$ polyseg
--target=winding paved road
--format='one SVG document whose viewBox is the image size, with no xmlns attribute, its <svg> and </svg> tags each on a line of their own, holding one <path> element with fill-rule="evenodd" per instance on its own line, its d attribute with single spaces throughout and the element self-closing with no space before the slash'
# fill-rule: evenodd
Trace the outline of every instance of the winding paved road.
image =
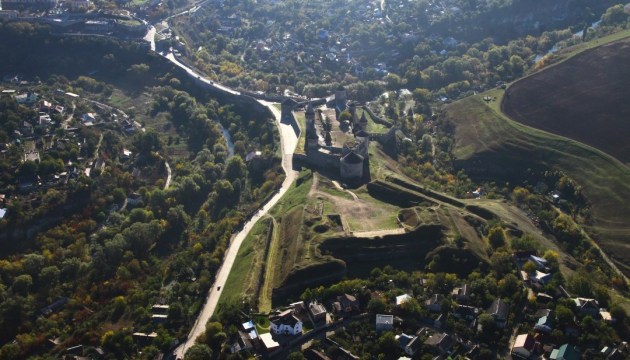
<svg viewBox="0 0 630 360">
<path fill-rule="evenodd" d="M 267 107 L 275 117 L 280 137 L 282 156 L 282 166 L 286 176 L 279 190 L 251 219 L 244 224 L 243 229 L 232 237 L 223 262 L 217 274 L 203 306 L 185 342 L 173 351 L 176 358 L 183 358 L 186 351 L 195 344 L 196 338 L 205 330 L 205 326 L 214 313 L 220 297 L 221 291 L 217 289 L 226 283 L 228 277 L 242 243 L 257 221 L 266 215 L 269 211 L 283 196 L 297 177 L 298 172 L 293 170 L 292 157 L 298 141 L 298 137 L 293 127 L 289 124 L 281 123 L 281 112 L 270 102 L 258 100 L 260 104 Z M 171 52 L 164 57 L 186 71 L 188 75 L 210 86 L 236 96 L 241 96 L 239 92 L 227 87 L 204 78 L 194 70 L 177 60 Z"/>
</svg>

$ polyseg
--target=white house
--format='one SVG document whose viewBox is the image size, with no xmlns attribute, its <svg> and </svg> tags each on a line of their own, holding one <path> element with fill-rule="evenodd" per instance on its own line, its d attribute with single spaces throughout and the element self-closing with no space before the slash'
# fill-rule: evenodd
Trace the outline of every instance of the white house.
<svg viewBox="0 0 630 360">
<path fill-rule="evenodd" d="M 271 330 L 276 334 L 293 335 L 297 335 L 302 333 L 302 322 L 294 315 L 292 310 L 286 310 L 278 315 L 270 318 L 271 324 Z"/>
</svg>

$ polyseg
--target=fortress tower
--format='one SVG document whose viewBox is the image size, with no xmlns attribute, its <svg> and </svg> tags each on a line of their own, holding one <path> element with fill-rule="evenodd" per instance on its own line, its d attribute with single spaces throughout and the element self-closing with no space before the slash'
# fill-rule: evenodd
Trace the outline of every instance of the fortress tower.
<svg viewBox="0 0 630 360">
<path fill-rule="evenodd" d="M 354 150 L 357 154 L 361 155 L 364 159 L 368 159 L 369 134 L 365 131 L 363 130 L 359 130 L 355 135 L 356 140 L 356 144 Z"/>
</svg>

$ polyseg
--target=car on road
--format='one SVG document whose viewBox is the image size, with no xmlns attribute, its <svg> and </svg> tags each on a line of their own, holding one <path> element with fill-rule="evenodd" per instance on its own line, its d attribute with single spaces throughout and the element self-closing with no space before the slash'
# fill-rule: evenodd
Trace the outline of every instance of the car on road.
<svg viewBox="0 0 630 360">
<path fill-rule="evenodd" d="M 221 287 L 222 286 L 218 286 L 217 289 L 217 291 L 220 291 Z"/>
</svg>

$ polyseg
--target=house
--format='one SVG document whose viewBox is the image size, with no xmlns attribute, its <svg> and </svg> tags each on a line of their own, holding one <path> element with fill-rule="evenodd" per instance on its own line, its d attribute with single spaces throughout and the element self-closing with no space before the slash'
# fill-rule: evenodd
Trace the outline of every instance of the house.
<svg viewBox="0 0 630 360">
<path fill-rule="evenodd" d="M 125 161 L 129 159 L 130 159 L 131 155 L 133 154 L 132 151 L 129 150 L 125 148 L 123 148 L 119 156 L 119 158 L 121 161 Z"/>
<path fill-rule="evenodd" d="M 530 261 L 534 263 L 539 270 L 549 271 L 548 270 L 548 261 L 545 259 L 534 255 L 530 255 L 528 259 Z"/>
<path fill-rule="evenodd" d="M 463 305 L 457 305 L 456 309 L 453 312 L 453 316 L 460 319 L 472 320 L 476 319 L 477 316 L 479 312 L 479 309 L 475 307 Z"/>
<path fill-rule="evenodd" d="M 552 302 L 554 299 L 552 296 L 545 293 L 537 293 L 536 296 L 536 301 L 540 303 L 545 304 Z"/>
<path fill-rule="evenodd" d="M 303 352 L 305 353 L 304 354 L 305 358 L 309 360 L 331 360 L 330 358 L 323 353 L 319 351 L 310 348 Z"/>
<path fill-rule="evenodd" d="M 243 331 L 244 335 L 245 333 L 250 341 L 250 342 L 259 338 L 254 322 L 250 320 L 250 321 L 246 322 L 242 324 Z"/>
<path fill-rule="evenodd" d="M 142 347 L 150 345 L 157 336 L 156 332 L 149 333 L 135 332 L 131 335 L 134 341 L 138 346 Z"/>
<path fill-rule="evenodd" d="M 441 312 L 441 305 L 444 298 L 441 294 L 434 294 L 429 299 L 425 301 L 425 305 L 429 311 L 434 312 Z"/>
<path fill-rule="evenodd" d="M 6 208 L 0 208 L 0 220 L 4 218 L 6 216 L 7 210 Z"/>
<path fill-rule="evenodd" d="M 40 114 L 37 121 L 39 125 L 45 126 L 49 125 L 52 121 L 50 115 L 46 114 Z"/>
<path fill-rule="evenodd" d="M 276 334 L 293 335 L 297 335 L 302 333 L 302 321 L 300 320 L 294 315 L 292 310 L 285 310 L 285 311 L 275 316 L 270 316 L 270 327 L 272 331 Z"/>
<path fill-rule="evenodd" d="M 37 102 L 39 97 L 37 93 L 29 92 L 25 94 L 16 95 L 15 99 L 18 104 L 33 104 Z"/>
<path fill-rule="evenodd" d="M 551 312 L 549 315 L 541 316 L 534 327 L 535 330 L 542 333 L 547 334 L 551 333 L 553 329 L 553 316 Z"/>
<path fill-rule="evenodd" d="M 263 347 L 265 348 L 267 352 L 271 352 L 280 348 L 280 344 L 274 340 L 273 339 L 271 333 L 265 333 L 260 335 L 260 339 Z"/>
<path fill-rule="evenodd" d="M 505 327 L 508 317 L 509 311 L 509 307 L 503 300 L 499 298 L 500 299 L 495 299 L 491 305 L 486 312 L 491 315 L 494 319 L 497 325 L 497 327 L 501 328 Z"/>
<path fill-rule="evenodd" d="M 153 314 L 152 317 L 151 317 L 154 324 L 162 324 L 166 323 L 167 319 L 168 319 L 168 315 L 162 314 Z"/>
<path fill-rule="evenodd" d="M 33 126 L 31 123 L 27 121 L 23 121 L 20 129 L 22 133 L 26 136 L 29 136 L 33 134 Z"/>
<path fill-rule="evenodd" d="M 430 336 L 424 343 L 426 345 L 433 348 L 438 350 L 439 352 L 444 353 L 448 352 L 451 347 L 453 346 L 454 342 L 450 335 L 443 333 L 437 333 Z"/>
<path fill-rule="evenodd" d="M 376 317 L 376 324 L 375 322 L 376 330 L 377 332 L 393 330 L 393 315 L 389 315 L 377 314 Z"/>
<path fill-rule="evenodd" d="M 599 318 L 605 322 L 610 323 L 614 322 L 614 319 L 610 313 L 604 309 L 600 309 L 599 316 Z"/>
<path fill-rule="evenodd" d="M 515 341 L 512 347 L 511 354 L 514 355 L 519 356 L 523 358 L 529 358 L 534 350 L 535 342 L 534 338 L 529 334 L 521 334 L 517 336 Z"/>
<path fill-rule="evenodd" d="M 550 357 L 551 360 L 579 360 L 581 355 L 579 351 L 574 347 L 568 344 L 564 344 L 558 349 L 554 349 L 551 354 Z"/>
<path fill-rule="evenodd" d="M 542 285 L 544 285 L 551 281 L 552 275 L 551 273 L 545 273 L 538 270 L 536 270 L 536 272 L 534 276 L 529 278 L 532 280 Z"/>
<path fill-rule="evenodd" d="M 337 301 L 340 303 L 342 311 L 346 313 L 349 313 L 355 311 L 359 311 L 359 307 L 360 305 L 358 301 L 354 296 L 346 294 L 337 297 Z"/>
<path fill-rule="evenodd" d="M 608 355 L 605 355 L 608 360 L 618 360 L 627 359 L 629 354 L 628 355 L 628 351 L 627 342 L 623 341 L 620 345 L 615 348 L 609 347 L 605 347 L 601 352 L 602 355 L 606 354 Z"/>
<path fill-rule="evenodd" d="M 421 345 L 421 342 L 418 336 L 413 336 L 403 333 L 400 335 L 396 335 L 396 339 L 399 343 L 399 345 L 407 355 L 413 356 L 419 349 Z"/>
<path fill-rule="evenodd" d="M 576 307 L 580 312 L 581 314 L 585 314 L 595 316 L 599 313 L 600 309 L 598 301 L 594 299 L 578 297 L 572 300 L 575 302 Z"/>
<path fill-rule="evenodd" d="M 81 118 L 84 123 L 88 123 L 89 122 L 94 123 L 96 120 L 96 115 L 93 113 L 86 113 L 82 115 Z"/>
<path fill-rule="evenodd" d="M 19 14 L 17 10 L 2 10 L 0 7 L 0 21 L 3 20 L 13 20 L 17 19 Z"/>
<path fill-rule="evenodd" d="M 74 11 L 82 9 L 88 9 L 89 7 L 89 0 L 73 0 L 69 2 L 71 11 Z"/>
<path fill-rule="evenodd" d="M 289 304 L 289 305 L 293 310 L 294 314 L 299 314 L 306 310 L 306 307 L 304 301 L 300 301 L 293 303 Z"/>
<path fill-rule="evenodd" d="M 168 314 L 170 307 L 169 305 L 158 304 L 154 304 L 152 307 L 152 313 L 155 314 Z"/>
<path fill-rule="evenodd" d="M 249 336 L 246 334 L 240 331 L 238 331 L 235 340 L 233 337 L 232 343 L 230 346 L 230 352 L 232 353 L 236 353 L 244 350 L 248 350 L 253 348 L 253 345 L 251 340 Z"/>
<path fill-rule="evenodd" d="M 470 298 L 471 291 L 470 287 L 466 284 L 463 285 L 463 286 L 453 289 L 452 293 L 452 297 L 458 302 L 465 302 L 469 300 Z"/>
<path fill-rule="evenodd" d="M 443 314 L 440 314 L 436 319 L 434 322 L 434 327 L 440 329 L 445 323 L 447 319 L 447 316 Z"/>
<path fill-rule="evenodd" d="M 314 322 L 323 321 L 327 320 L 326 319 L 326 313 L 327 313 L 326 309 L 323 304 L 314 301 L 309 304 L 308 310 Z"/>
<path fill-rule="evenodd" d="M 56 300 L 56 301 L 49 305 L 45 307 L 40 309 L 39 312 L 42 316 L 47 316 L 59 310 L 68 303 L 69 299 L 65 297 L 63 297 Z"/>
<path fill-rule="evenodd" d="M 412 299 L 413 299 L 410 295 L 406 294 L 402 294 L 404 295 L 397 296 L 396 299 L 396 306 L 400 307 L 403 303 L 410 301 Z"/>
</svg>

